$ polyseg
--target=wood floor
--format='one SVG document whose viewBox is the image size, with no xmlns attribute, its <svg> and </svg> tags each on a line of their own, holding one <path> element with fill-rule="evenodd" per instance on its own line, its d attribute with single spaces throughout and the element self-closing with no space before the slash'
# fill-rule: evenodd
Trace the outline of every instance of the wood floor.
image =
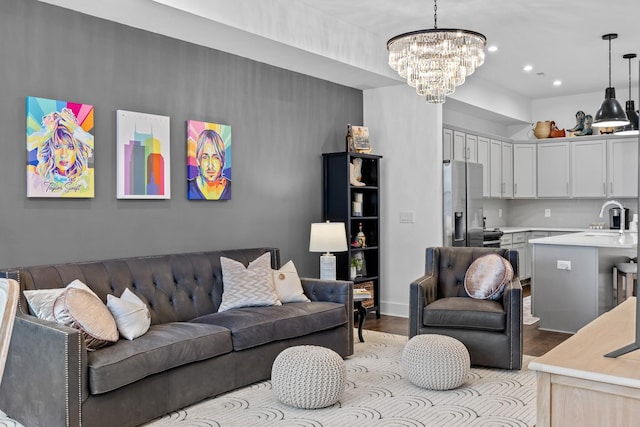
<svg viewBox="0 0 640 427">
<path fill-rule="evenodd" d="M 523 348 L 524 354 L 538 357 L 544 354 L 571 336 L 571 334 L 543 331 L 539 330 L 537 324 L 532 325 L 523 325 Z M 362 328 L 366 329 L 402 335 L 408 335 L 408 319 L 400 317 L 382 315 L 377 319 L 375 313 L 371 312 L 367 317 Z M 524 286 L 524 296 L 529 295 L 528 286 Z"/>
</svg>

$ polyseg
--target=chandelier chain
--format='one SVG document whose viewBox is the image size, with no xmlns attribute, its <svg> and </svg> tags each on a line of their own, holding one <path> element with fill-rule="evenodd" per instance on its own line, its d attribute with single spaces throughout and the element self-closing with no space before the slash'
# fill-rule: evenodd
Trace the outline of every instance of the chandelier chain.
<svg viewBox="0 0 640 427">
<path fill-rule="evenodd" d="M 434 28 L 438 29 L 437 20 L 437 0 L 434 0 Z"/>
</svg>

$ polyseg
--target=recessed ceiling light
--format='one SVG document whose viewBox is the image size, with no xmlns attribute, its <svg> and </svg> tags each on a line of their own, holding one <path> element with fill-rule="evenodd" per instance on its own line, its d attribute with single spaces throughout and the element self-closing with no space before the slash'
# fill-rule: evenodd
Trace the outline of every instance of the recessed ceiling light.
<svg viewBox="0 0 640 427">
<path fill-rule="evenodd" d="M 532 70 L 533 68 L 533 66 L 531 65 L 525 65 L 523 68 L 524 71 L 528 71 L 527 72 Z"/>
<path fill-rule="evenodd" d="M 498 49 L 498 47 L 494 45 L 490 46 L 486 49 L 490 52 L 496 52 Z"/>
<path fill-rule="evenodd" d="M 553 83 L 554 86 L 558 86 L 562 85 L 562 81 L 560 80 L 554 80 Z"/>
</svg>

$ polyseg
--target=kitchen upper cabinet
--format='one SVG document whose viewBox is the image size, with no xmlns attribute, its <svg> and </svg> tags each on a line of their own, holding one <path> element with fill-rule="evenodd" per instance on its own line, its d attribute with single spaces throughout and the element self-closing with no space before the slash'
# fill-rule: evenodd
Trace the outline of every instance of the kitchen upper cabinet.
<svg viewBox="0 0 640 427">
<path fill-rule="evenodd" d="M 443 131 L 443 160 L 452 160 L 453 140 L 453 130 L 444 128 Z"/>
<path fill-rule="evenodd" d="M 502 143 L 501 141 L 490 139 L 490 161 L 489 181 L 490 197 L 495 198 L 502 198 Z"/>
<path fill-rule="evenodd" d="M 452 150 L 453 160 L 458 160 L 468 162 L 477 162 L 477 142 L 478 136 L 459 131 L 453 131 Z"/>
<path fill-rule="evenodd" d="M 569 142 L 554 142 L 552 143 L 538 143 L 537 150 L 538 161 L 537 168 L 537 173 L 538 197 L 561 198 L 563 197 L 568 198 L 570 195 L 569 186 L 570 172 L 570 151 Z"/>
<path fill-rule="evenodd" d="M 609 197 L 638 197 L 638 138 L 632 138 L 628 139 L 624 139 L 608 140 L 608 166 L 607 170 L 608 180 L 608 186 L 607 191 Z"/>
<path fill-rule="evenodd" d="M 513 170 L 514 192 L 514 198 L 534 198 L 537 196 L 536 187 L 537 168 L 536 163 L 536 150 L 537 144 L 517 144 L 513 144 Z"/>
<path fill-rule="evenodd" d="M 453 141 L 452 145 L 453 149 L 452 153 L 453 157 L 453 160 L 467 161 L 466 138 L 466 133 L 458 131 L 453 131 Z"/>
<path fill-rule="evenodd" d="M 466 150 L 466 161 L 475 163 L 478 162 L 477 153 L 477 148 L 478 136 L 471 134 L 465 134 Z"/>
<path fill-rule="evenodd" d="M 606 162 L 607 156 L 607 144 L 605 140 L 594 140 L 590 141 L 576 141 L 571 143 L 571 197 L 578 198 L 605 198 L 607 191 L 607 166 Z"/>
<path fill-rule="evenodd" d="M 490 197 L 491 195 L 490 188 L 491 184 L 490 179 L 491 170 L 490 157 L 490 142 L 489 138 L 483 137 L 477 137 L 477 163 L 483 164 L 483 197 Z"/>
<path fill-rule="evenodd" d="M 513 198 L 513 186 L 514 182 L 513 167 L 513 143 L 502 142 L 501 158 L 502 170 L 502 198 Z"/>
</svg>

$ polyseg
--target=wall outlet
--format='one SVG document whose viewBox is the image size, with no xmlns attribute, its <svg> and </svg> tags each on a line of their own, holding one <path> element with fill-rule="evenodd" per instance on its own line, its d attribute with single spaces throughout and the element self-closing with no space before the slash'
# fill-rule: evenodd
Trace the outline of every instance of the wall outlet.
<svg viewBox="0 0 640 427">
<path fill-rule="evenodd" d="M 500 207 L 498 210 L 498 216 L 501 217 L 502 217 L 502 210 Z"/>
<path fill-rule="evenodd" d="M 571 270 L 571 261 L 563 260 L 557 260 L 557 269 L 560 270 Z"/>
<path fill-rule="evenodd" d="M 545 217 L 551 217 L 551 210 L 549 209 L 545 209 L 544 214 Z"/>
<path fill-rule="evenodd" d="M 400 211 L 400 223 L 414 223 L 415 221 L 415 213 L 412 211 Z"/>
</svg>

